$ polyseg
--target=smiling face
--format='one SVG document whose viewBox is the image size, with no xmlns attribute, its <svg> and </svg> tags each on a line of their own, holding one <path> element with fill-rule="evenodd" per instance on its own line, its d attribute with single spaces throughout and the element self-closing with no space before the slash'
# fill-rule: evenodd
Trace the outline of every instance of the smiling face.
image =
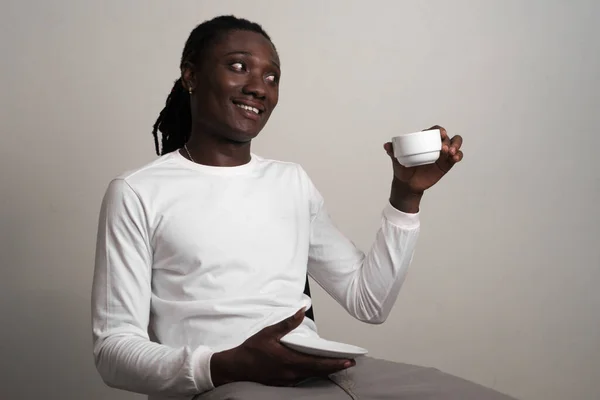
<svg viewBox="0 0 600 400">
<path fill-rule="evenodd" d="M 202 59 L 196 61 L 196 65 L 187 64 L 182 70 L 183 83 L 192 89 L 192 121 L 199 132 L 217 135 L 230 141 L 245 143 L 257 136 L 265 125 L 278 102 L 280 72 L 279 59 L 274 47 L 268 39 L 259 33 L 241 30 L 235 30 L 224 34 L 213 44 L 208 46 L 202 54 Z"/>
</svg>

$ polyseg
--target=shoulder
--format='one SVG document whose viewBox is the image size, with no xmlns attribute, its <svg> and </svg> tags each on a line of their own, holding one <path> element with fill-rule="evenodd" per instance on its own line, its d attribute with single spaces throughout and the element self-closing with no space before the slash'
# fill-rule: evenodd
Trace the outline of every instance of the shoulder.
<svg viewBox="0 0 600 400">
<path fill-rule="evenodd" d="M 257 155 L 253 154 L 257 161 L 257 163 L 261 169 L 266 169 L 275 170 L 281 172 L 291 173 L 296 175 L 303 181 L 310 180 L 309 176 L 306 171 L 301 164 L 296 162 L 288 161 L 277 159 L 267 158 Z"/>
<path fill-rule="evenodd" d="M 115 176 L 109 181 L 105 191 L 105 200 L 110 199 L 114 200 L 118 198 L 132 198 L 139 197 L 139 192 L 146 186 L 154 184 L 156 177 L 163 175 L 166 170 L 173 168 L 173 160 L 174 156 L 170 153 L 135 168 L 123 171 Z"/>
<path fill-rule="evenodd" d="M 138 167 L 124 171 L 116 176 L 114 180 L 122 180 L 132 185 L 144 180 L 149 177 L 153 177 L 162 173 L 166 170 L 171 169 L 176 165 L 176 153 L 169 153 Z"/>
</svg>

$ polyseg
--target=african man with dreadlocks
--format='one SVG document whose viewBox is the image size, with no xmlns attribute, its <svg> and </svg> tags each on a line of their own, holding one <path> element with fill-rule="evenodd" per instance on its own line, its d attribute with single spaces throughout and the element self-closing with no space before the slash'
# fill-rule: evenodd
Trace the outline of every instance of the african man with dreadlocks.
<svg viewBox="0 0 600 400">
<path fill-rule="evenodd" d="M 382 398 L 431 399 L 508 399 L 501 394 L 432 369 L 385 361 L 363 356 L 355 358 L 320 357 L 292 350 L 280 340 L 290 335 L 320 340 L 314 320 L 304 316 L 312 301 L 304 291 L 307 273 L 356 319 L 373 324 L 383 323 L 390 313 L 412 259 L 419 232 L 419 205 L 424 191 L 439 181 L 462 157 L 460 135 L 450 138 L 441 126 L 442 153 L 435 165 L 405 168 L 394 159 L 390 142 L 383 145 L 394 166 L 390 197 L 383 208 L 381 224 L 369 253 L 360 252 L 331 222 L 321 195 L 301 165 L 263 158 L 251 152 L 251 142 L 264 127 L 278 102 L 281 61 L 269 36 L 258 24 L 231 16 L 221 16 L 201 24 L 192 31 L 185 45 L 180 64 L 181 72 L 153 129 L 158 159 L 110 181 L 101 206 L 92 297 L 94 355 L 98 372 L 109 386 L 147 395 L 153 400 L 180 399 L 378 399 Z"/>
</svg>

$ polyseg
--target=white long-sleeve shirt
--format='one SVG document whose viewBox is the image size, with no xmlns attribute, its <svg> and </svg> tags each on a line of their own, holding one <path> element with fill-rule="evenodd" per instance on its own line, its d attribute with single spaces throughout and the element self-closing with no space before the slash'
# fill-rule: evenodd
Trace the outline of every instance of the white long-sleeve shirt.
<svg viewBox="0 0 600 400">
<path fill-rule="evenodd" d="M 139 169 L 122 175 L 110 183 L 102 203 L 99 224 L 92 298 L 94 354 L 97 368 L 105 382 L 112 387 L 147 394 L 151 400 L 188 398 L 214 388 L 209 371 L 212 353 L 235 347 L 262 329 L 292 315 L 302 307 L 310 307 L 311 299 L 303 293 L 307 272 L 354 317 L 370 323 L 381 323 L 386 319 L 396 299 L 414 252 L 419 230 L 419 215 L 400 212 L 387 203 L 383 209 L 381 225 L 370 251 L 364 254 L 334 226 L 327 213 L 321 196 L 303 169 L 296 164 L 264 159 L 253 154 L 250 163 L 235 167 L 213 167 L 193 163 L 175 151 Z M 307 317 L 297 330 L 307 335 L 318 335 L 314 322 Z"/>
</svg>

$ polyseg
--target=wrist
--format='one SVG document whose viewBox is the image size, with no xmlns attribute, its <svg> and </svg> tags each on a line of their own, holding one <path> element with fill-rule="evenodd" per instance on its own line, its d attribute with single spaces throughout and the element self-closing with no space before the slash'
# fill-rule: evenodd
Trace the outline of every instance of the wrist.
<svg viewBox="0 0 600 400">
<path fill-rule="evenodd" d="M 218 387 L 226 384 L 235 382 L 240 380 L 237 376 L 234 366 L 235 366 L 235 349 L 232 349 L 214 353 L 211 359 L 210 368 L 211 377 L 214 387 Z"/>
<path fill-rule="evenodd" d="M 407 213 L 418 213 L 420 208 L 420 203 L 424 192 L 414 192 L 407 188 L 405 184 L 395 179 L 392 182 L 390 198 L 389 200 L 392 206 L 398 210 Z"/>
</svg>

